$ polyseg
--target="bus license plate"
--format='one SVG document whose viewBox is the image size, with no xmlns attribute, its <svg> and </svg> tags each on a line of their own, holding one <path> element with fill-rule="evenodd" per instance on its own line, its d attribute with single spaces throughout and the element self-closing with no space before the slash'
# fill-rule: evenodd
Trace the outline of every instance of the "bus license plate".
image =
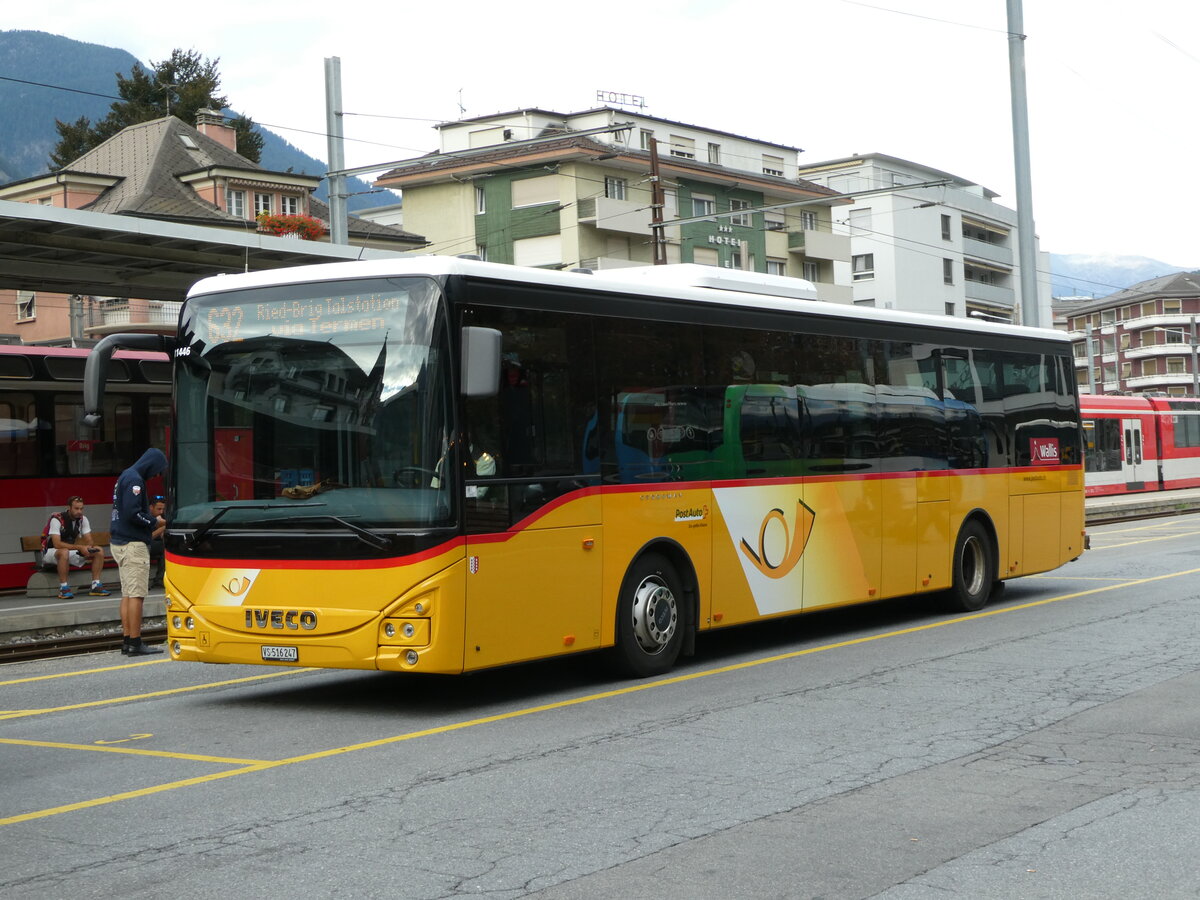
<svg viewBox="0 0 1200 900">
<path fill-rule="evenodd" d="M 294 662 L 298 661 L 298 648 L 295 646 L 261 646 L 261 658 L 265 661 L 283 661 Z"/>
</svg>

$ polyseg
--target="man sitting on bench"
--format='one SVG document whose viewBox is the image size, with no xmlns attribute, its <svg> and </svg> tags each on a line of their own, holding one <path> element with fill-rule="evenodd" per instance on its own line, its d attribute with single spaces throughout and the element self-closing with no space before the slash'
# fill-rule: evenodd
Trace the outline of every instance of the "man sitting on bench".
<svg viewBox="0 0 1200 900">
<path fill-rule="evenodd" d="M 57 570 L 60 582 L 59 599 L 74 599 L 69 582 L 69 568 L 84 568 L 90 566 L 92 573 L 92 583 L 89 595 L 98 597 L 109 596 L 110 592 L 104 588 L 101 576 L 105 560 L 103 550 L 92 545 L 90 522 L 84 514 L 84 502 L 82 497 L 74 496 L 68 499 L 68 506 L 65 511 L 52 514 L 43 533 L 43 565 Z"/>
</svg>

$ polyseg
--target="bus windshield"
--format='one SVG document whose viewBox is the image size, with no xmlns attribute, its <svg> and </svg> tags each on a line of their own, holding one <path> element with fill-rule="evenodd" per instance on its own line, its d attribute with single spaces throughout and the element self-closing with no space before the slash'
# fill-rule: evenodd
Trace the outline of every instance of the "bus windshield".
<svg viewBox="0 0 1200 900">
<path fill-rule="evenodd" d="M 172 527 L 200 530 L 350 532 L 369 542 L 381 531 L 452 524 L 447 455 L 450 438 L 451 401 L 447 338 L 437 282 L 425 276 L 277 286 L 191 297 L 181 320 L 176 383 Z"/>
</svg>

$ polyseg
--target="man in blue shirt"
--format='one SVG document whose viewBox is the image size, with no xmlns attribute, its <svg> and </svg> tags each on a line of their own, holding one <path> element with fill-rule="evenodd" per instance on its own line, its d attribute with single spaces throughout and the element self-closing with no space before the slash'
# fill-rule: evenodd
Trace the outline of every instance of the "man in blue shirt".
<svg viewBox="0 0 1200 900">
<path fill-rule="evenodd" d="M 133 465 L 123 471 L 114 487 L 110 542 L 111 552 L 118 565 L 122 590 L 121 615 L 124 638 L 122 655 L 147 655 L 161 653 L 161 649 L 148 647 L 142 643 L 141 633 L 144 599 L 148 591 L 150 569 L 149 548 L 155 528 L 166 523 L 161 517 L 150 515 L 145 481 L 160 474 L 166 469 L 167 461 L 161 450 L 151 448 Z"/>
</svg>

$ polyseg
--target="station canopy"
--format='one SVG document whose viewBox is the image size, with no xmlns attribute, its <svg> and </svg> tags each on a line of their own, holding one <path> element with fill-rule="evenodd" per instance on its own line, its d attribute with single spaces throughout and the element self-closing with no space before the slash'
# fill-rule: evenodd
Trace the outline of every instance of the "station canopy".
<svg viewBox="0 0 1200 900">
<path fill-rule="evenodd" d="M 211 275 L 265 270 L 324 262 L 404 256 L 396 251 L 341 245 L 260 234 L 249 221 L 245 230 L 186 224 L 124 215 L 108 214 L 0 200 L 0 289 L 8 289 L 181 302 L 194 282 Z"/>
</svg>

